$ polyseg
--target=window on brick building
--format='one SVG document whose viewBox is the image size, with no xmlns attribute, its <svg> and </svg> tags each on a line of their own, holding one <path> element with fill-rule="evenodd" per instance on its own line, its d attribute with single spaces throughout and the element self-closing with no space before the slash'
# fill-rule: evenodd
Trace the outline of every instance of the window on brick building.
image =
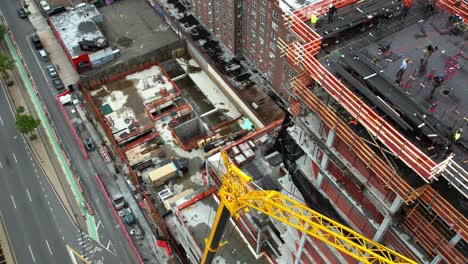
<svg viewBox="0 0 468 264">
<path fill-rule="evenodd" d="M 272 29 L 276 31 L 278 30 L 278 25 L 274 22 L 272 22 Z"/>
<path fill-rule="evenodd" d="M 257 2 L 255 1 L 256 0 L 252 1 L 252 6 L 255 8 L 257 8 Z"/>
<path fill-rule="evenodd" d="M 275 32 L 272 32 L 271 35 L 272 40 L 276 40 L 276 36 Z"/>
<path fill-rule="evenodd" d="M 273 10 L 272 17 L 277 20 L 279 19 L 279 15 L 277 11 L 275 10 Z"/>
<path fill-rule="evenodd" d="M 265 24 L 265 21 L 263 17 L 261 17 L 260 20 L 260 24 L 263 25 Z"/>
<path fill-rule="evenodd" d="M 270 42 L 270 49 L 274 51 L 276 50 L 276 44 L 274 42 Z"/>
<path fill-rule="evenodd" d="M 275 57 L 274 53 L 270 51 L 269 56 L 271 59 L 275 59 Z"/>
</svg>

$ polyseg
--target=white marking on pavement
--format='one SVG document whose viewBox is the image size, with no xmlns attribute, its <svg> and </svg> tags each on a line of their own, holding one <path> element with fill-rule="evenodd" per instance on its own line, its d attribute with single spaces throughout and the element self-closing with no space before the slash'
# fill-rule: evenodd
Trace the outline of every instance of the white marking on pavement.
<svg viewBox="0 0 468 264">
<path fill-rule="evenodd" d="M 54 254 L 52 252 L 50 246 L 47 240 L 45 240 L 49 251 L 51 256 L 52 255 Z"/>
<path fill-rule="evenodd" d="M 0 163 L 0 168 L 3 168 L 1 161 Z"/>
<path fill-rule="evenodd" d="M 34 35 L 32 34 L 28 36 L 26 36 L 26 41 L 29 45 L 30 48 L 34 54 L 34 56 L 41 71 L 42 72 L 45 79 L 48 85 L 49 84 L 50 84 L 48 79 L 45 73 L 39 60 L 37 56 L 37 52 L 35 52 L 35 48 L 34 50 L 31 44 L 31 41 L 29 41 L 31 35 Z"/>
<path fill-rule="evenodd" d="M 28 245 L 29 247 L 30 252 L 34 263 L 35 262 L 36 262 L 35 258 L 30 245 Z"/>
<path fill-rule="evenodd" d="M 26 189 L 28 197 L 29 197 L 30 202 L 32 202 L 32 200 L 29 192 L 28 189 Z"/>
<path fill-rule="evenodd" d="M 0 115 L 0 121 L 2 125 L 4 125 L 2 117 Z"/>
<path fill-rule="evenodd" d="M 16 205 L 13 197 L 12 195 L 10 196 L 15 209 L 16 209 Z"/>
<path fill-rule="evenodd" d="M 108 251 L 111 244 L 111 241 L 109 239 L 109 242 L 106 248 Z"/>
<path fill-rule="evenodd" d="M 32 166 L 35 167 L 35 163 L 32 163 Z M 37 170 L 35 169 L 36 174 L 37 172 Z"/>
<path fill-rule="evenodd" d="M 16 163 L 18 162 L 16 157 L 15 153 L 12 153 Z"/>
<path fill-rule="evenodd" d="M 98 230 L 101 224 L 101 223 L 100 219 L 96 227 L 96 230 Z"/>
</svg>

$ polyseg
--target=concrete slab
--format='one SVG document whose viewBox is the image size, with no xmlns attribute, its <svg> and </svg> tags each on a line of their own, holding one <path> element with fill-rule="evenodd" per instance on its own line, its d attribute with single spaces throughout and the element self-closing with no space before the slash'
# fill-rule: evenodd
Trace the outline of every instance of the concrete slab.
<svg viewBox="0 0 468 264">
<path fill-rule="evenodd" d="M 178 40 L 176 33 L 167 25 L 163 19 L 154 12 L 146 1 L 142 0 L 134 0 L 130 1 L 121 1 L 98 9 L 104 17 L 104 21 L 101 28 L 105 36 L 109 41 L 111 46 L 121 50 L 121 57 L 117 59 L 114 63 L 124 62 L 131 58 L 136 57 L 157 49 Z"/>
</svg>

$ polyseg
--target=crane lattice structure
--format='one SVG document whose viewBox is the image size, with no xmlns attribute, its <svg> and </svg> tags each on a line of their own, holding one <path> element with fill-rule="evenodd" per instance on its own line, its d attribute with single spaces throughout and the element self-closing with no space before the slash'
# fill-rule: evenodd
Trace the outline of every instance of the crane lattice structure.
<svg viewBox="0 0 468 264">
<path fill-rule="evenodd" d="M 231 216 L 237 219 L 242 211 L 247 212 L 252 209 L 267 215 L 287 225 L 295 228 L 331 246 L 363 263 L 416 263 L 416 262 L 384 246 L 325 216 L 311 209 L 305 205 L 277 191 L 263 190 L 254 189 L 252 185 L 252 178 L 243 172 L 234 164 L 230 162 L 227 153 L 223 151 L 221 155 L 227 171 L 222 177 L 222 184 L 219 190 L 220 202 L 210 235 L 206 242 L 206 246 L 200 263 L 211 263 L 220 244 L 221 237 L 228 219 Z"/>
</svg>

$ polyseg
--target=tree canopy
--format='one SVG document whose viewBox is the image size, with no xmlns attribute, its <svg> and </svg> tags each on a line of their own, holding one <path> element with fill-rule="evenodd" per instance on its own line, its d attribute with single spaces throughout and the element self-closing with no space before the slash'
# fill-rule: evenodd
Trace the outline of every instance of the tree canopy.
<svg viewBox="0 0 468 264">
<path fill-rule="evenodd" d="M 9 75 L 9 71 L 13 70 L 14 66 L 14 61 L 4 54 L 0 52 L 0 75 L 3 80 L 8 81 L 10 76 Z"/>
<path fill-rule="evenodd" d="M 23 134 L 28 134 L 34 131 L 40 124 L 40 120 L 34 119 L 35 118 L 30 115 L 18 114 L 16 116 L 16 128 Z"/>
</svg>

